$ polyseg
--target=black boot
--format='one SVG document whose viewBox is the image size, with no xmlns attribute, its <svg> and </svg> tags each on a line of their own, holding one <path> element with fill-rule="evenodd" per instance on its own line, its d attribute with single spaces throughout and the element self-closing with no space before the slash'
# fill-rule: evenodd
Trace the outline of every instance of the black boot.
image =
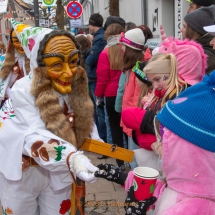
<svg viewBox="0 0 215 215">
<path fill-rule="evenodd" d="M 107 159 L 109 157 L 107 156 L 103 155 L 100 157 L 96 157 L 99 159 Z"/>
</svg>

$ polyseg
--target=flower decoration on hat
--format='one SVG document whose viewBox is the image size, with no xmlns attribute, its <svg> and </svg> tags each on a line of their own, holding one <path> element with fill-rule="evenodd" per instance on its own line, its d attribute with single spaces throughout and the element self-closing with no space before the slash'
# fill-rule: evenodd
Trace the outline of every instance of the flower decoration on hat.
<svg viewBox="0 0 215 215">
<path fill-rule="evenodd" d="M 31 51 L 33 48 L 35 44 L 35 40 L 32 38 L 31 37 L 35 35 L 38 31 L 42 31 L 42 28 L 40 27 L 32 27 L 28 25 L 17 22 L 13 19 L 11 19 L 11 22 L 14 28 L 18 35 L 17 36 L 19 37 L 22 44 L 23 48 L 26 47 Z"/>
<path fill-rule="evenodd" d="M 141 45 L 134 42 L 125 37 L 124 32 L 121 32 L 121 36 L 119 40 L 120 42 L 125 44 L 126 46 L 126 44 L 133 47 L 137 49 L 144 50 L 144 45 Z"/>
<path fill-rule="evenodd" d="M 30 62 L 31 71 L 35 70 L 33 69 L 37 67 L 38 67 L 37 60 L 37 55 L 40 43 L 43 39 L 45 35 L 50 33 L 50 32 L 54 30 L 47 28 L 37 27 L 31 26 L 18 22 L 12 18 L 11 21 L 12 26 L 18 38 L 21 43 L 23 49 L 26 55 L 30 60 L 31 64 Z"/>
<path fill-rule="evenodd" d="M 21 33 L 22 32 L 24 28 L 31 27 L 28 25 L 24 24 L 21 24 L 17 25 L 16 31 L 19 33 Z"/>
</svg>

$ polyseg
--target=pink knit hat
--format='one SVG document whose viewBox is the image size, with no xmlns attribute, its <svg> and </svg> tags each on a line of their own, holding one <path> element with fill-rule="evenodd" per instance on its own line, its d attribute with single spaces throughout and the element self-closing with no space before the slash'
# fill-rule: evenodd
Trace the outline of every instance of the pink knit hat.
<svg viewBox="0 0 215 215">
<path fill-rule="evenodd" d="M 201 45 L 197 43 L 194 41 L 190 41 L 186 39 L 182 41 L 176 38 L 171 38 L 171 37 L 161 43 L 160 47 L 153 51 L 153 54 L 159 53 L 159 52 L 167 54 L 172 53 L 176 56 L 178 64 L 178 75 L 186 82 L 191 85 L 193 85 L 201 81 L 204 75 L 205 75 L 205 71 L 207 67 L 207 58 Z"/>
</svg>

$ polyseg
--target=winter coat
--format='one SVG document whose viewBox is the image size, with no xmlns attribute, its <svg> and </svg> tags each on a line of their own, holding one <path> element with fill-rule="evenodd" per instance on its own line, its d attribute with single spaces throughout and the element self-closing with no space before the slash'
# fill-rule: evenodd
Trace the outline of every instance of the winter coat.
<svg viewBox="0 0 215 215">
<path fill-rule="evenodd" d="M 127 71 L 126 72 L 125 89 L 123 97 L 122 106 L 122 110 L 123 110 L 130 107 L 137 107 L 138 100 L 140 93 L 141 89 L 138 85 L 136 79 L 136 77 L 133 71 L 129 70 Z M 123 127 L 123 131 L 129 136 L 131 137 L 132 135 L 132 129 L 128 128 L 124 125 L 122 121 L 121 122 L 121 126 Z"/>
<path fill-rule="evenodd" d="M 97 97 L 104 97 L 102 96 L 109 97 L 115 97 L 117 94 L 118 85 L 120 76 L 122 72 L 120 71 L 122 70 L 111 70 L 110 67 L 110 63 L 108 57 L 108 48 L 105 48 L 101 53 L 98 61 L 96 73 L 97 77 L 97 81 L 96 85 L 95 94 Z"/>
<path fill-rule="evenodd" d="M 215 175 L 215 155 L 211 152 L 203 149 L 181 138 L 169 130 L 165 128 L 163 139 L 163 150 L 162 163 L 164 174 L 166 175 L 167 187 L 156 202 L 154 214 L 165 215 L 213 215 L 215 214 L 215 180 L 214 182 Z M 160 188 L 156 187 L 155 192 L 156 194 Z"/>
<path fill-rule="evenodd" d="M 133 130 L 132 133 L 132 137 L 134 142 L 142 148 L 144 148 L 151 151 L 152 150 L 151 145 L 152 143 L 156 141 L 156 139 L 155 135 L 151 134 L 141 134 L 140 127 L 142 120 L 146 112 L 147 111 L 142 109 L 142 108 L 137 107 L 133 107 L 131 108 L 127 108 L 123 110 L 121 115 L 122 119 L 122 121 L 126 127 L 127 127 Z"/>
<path fill-rule="evenodd" d="M 207 59 L 207 63 L 208 67 L 207 66 L 206 73 L 208 74 L 214 70 L 215 68 L 215 50 L 213 50 L 212 46 L 211 48 L 210 42 L 214 37 L 215 36 L 211 35 L 207 34 L 209 35 L 202 36 L 196 39 L 196 43 L 197 42 L 202 45 L 203 48 L 205 53 L 208 57 Z"/>
<path fill-rule="evenodd" d="M 124 93 L 125 88 L 125 84 L 126 74 L 122 72 L 120 77 L 118 87 L 117 94 L 115 102 L 115 111 L 121 113 L 122 111 L 122 101 Z"/>
<path fill-rule="evenodd" d="M 96 70 L 99 56 L 101 52 L 104 48 L 105 47 L 107 42 L 106 41 L 104 38 L 104 30 L 105 29 L 101 28 L 94 34 L 94 38 L 92 43 L 92 47 L 90 48 L 88 52 L 89 54 L 85 60 L 85 62 L 87 66 L 86 71 L 87 69 L 87 76 L 90 82 L 91 81 L 96 81 L 97 78 L 96 74 Z"/>
</svg>

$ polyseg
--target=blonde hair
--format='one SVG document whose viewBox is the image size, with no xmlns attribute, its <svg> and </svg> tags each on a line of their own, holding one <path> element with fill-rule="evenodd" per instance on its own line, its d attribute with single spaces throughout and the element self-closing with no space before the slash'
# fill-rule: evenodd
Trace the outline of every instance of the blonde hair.
<svg viewBox="0 0 215 215">
<path fill-rule="evenodd" d="M 151 58 L 148 62 L 147 64 L 149 64 L 154 61 L 159 60 L 161 61 L 165 59 L 169 59 L 170 61 L 170 69 L 169 67 L 170 74 L 168 79 L 166 88 L 167 90 L 163 98 L 162 97 L 161 107 L 163 107 L 167 101 L 168 99 L 168 97 L 173 90 L 176 89 L 176 94 L 178 97 L 178 94 L 182 91 L 184 86 L 187 87 L 187 83 L 181 79 L 178 75 L 177 68 L 177 60 L 174 54 L 167 54 L 159 53 Z M 155 99 L 155 95 L 154 94 L 152 101 Z M 159 71 L 156 73 L 159 74 Z"/>
<path fill-rule="evenodd" d="M 141 108 L 143 108 L 143 106 L 142 101 L 143 97 L 147 95 L 149 91 L 149 88 L 147 84 L 146 83 L 142 83 L 144 84 L 142 85 L 140 94 L 138 98 L 138 101 L 137 106 Z"/>
</svg>

